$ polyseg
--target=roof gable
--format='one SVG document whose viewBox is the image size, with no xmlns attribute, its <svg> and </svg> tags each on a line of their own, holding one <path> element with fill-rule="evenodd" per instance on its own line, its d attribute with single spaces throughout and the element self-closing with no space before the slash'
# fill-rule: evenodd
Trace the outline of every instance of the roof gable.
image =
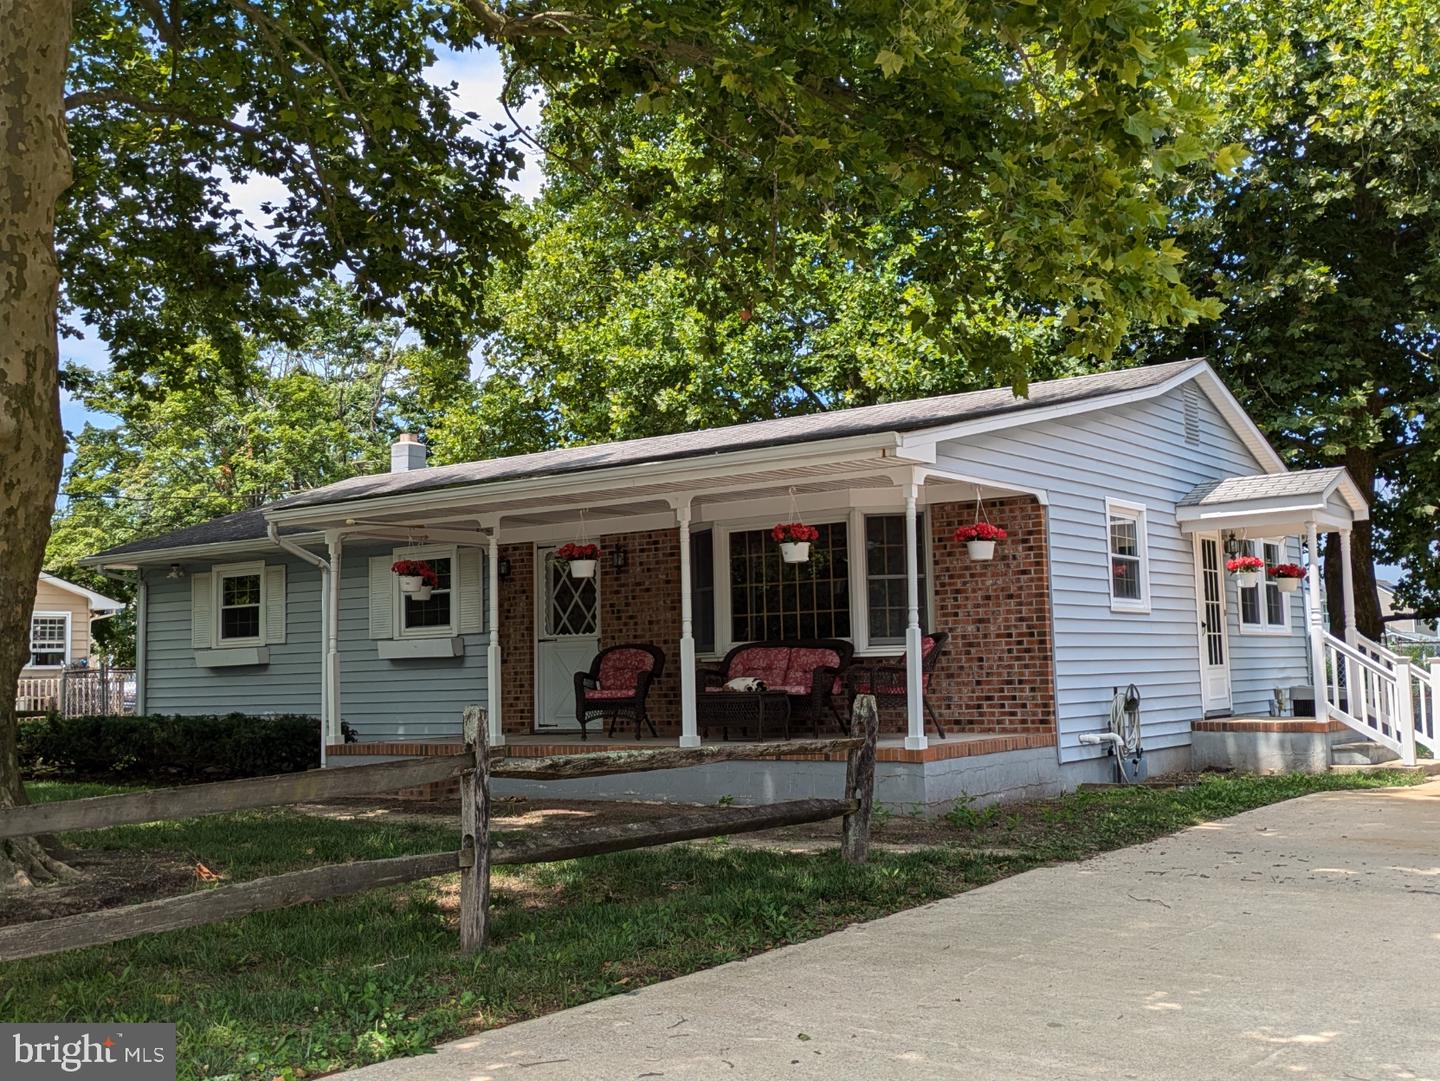
<svg viewBox="0 0 1440 1081">
<path fill-rule="evenodd" d="M 125 607 L 125 603 L 101 594 L 43 571 L 39 574 L 39 580 L 60 589 L 85 598 L 91 611 L 117 611 Z"/>
</svg>

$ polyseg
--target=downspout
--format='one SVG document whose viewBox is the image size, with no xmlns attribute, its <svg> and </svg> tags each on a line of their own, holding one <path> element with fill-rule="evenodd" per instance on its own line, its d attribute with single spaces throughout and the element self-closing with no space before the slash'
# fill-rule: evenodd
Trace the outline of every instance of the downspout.
<svg viewBox="0 0 1440 1081">
<path fill-rule="evenodd" d="M 330 684 L 331 623 L 328 618 L 330 589 L 332 578 L 330 562 L 281 536 L 275 522 L 267 525 L 267 536 L 274 545 L 319 569 L 321 576 L 321 595 L 322 617 L 321 654 L 322 666 L 319 762 L 321 768 L 325 768 L 330 734 L 329 728 L 331 691 Z"/>
<path fill-rule="evenodd" d="M 136 618 L 135 622 L 136 716 L 144 716 L 146 712 L 146 623 L 148 616 L 148 587 L 142 570 L 137 567 L 134 573 L 133 581 L 120 573 L 101 566 L 98 571 L 104 576 L 118 582 L 133 584 L 135 591 Z"/>
</svg>

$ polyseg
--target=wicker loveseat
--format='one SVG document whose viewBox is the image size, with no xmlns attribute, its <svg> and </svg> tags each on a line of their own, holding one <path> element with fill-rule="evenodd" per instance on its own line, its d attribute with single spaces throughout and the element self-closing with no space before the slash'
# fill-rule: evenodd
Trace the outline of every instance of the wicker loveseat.
<svg viewBox="0 0 1440 1081">
<path fill-rule="evenodd" d="M 830 705 L 831 688 L 851 664 L 853 644 L 839 639 L 803 640 L 747 643 L 733 647 L 718 666 L 699 668 L 700 684 L 703 693 L 736 693 L 723 690 L 725 684 L 733 679 L 746 677 L 762 680 L 769 691 L 782 691 L 790 697 L 792 710 L 809 721 L 817 735 L 822 712 Z"/>
</svg>

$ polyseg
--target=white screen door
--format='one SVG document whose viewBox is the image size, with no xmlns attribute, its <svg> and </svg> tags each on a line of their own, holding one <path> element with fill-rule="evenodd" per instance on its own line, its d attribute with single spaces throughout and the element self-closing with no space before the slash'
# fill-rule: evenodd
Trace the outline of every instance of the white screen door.
<svg viewBox="0 0 1440 1081">
<path fill-rule="evenodd" d="M 553 546 L 537 549 L 537 595 L 538 600 L 536 658 L 536 730 L 579 730 L 575 717 L 574 672 L 587 671 L 599 647 L 599 567 L 594 578 L 572 578 L 566 564 L 555 560 Z"/>
<path fill-rule="evenodd" d="M 1216 534 L 1196 536 L 1196 574 L 1200 640 L 1200 669 L 1203 711 L 1208 714 L 1228 712 L 1232 707 L 1225 605 L 1225 583 L 1220 541 Z"/>
</svg>

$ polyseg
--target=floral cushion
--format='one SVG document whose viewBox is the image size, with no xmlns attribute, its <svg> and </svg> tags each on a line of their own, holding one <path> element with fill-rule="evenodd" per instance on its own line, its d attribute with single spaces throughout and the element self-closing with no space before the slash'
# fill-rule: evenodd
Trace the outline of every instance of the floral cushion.
<svg viewBox="0 0 1440 1081">
<path fill-rule="evenodd" d="M 654 658 L 647 651 L 635 649 L 616 649 L 605 654 L 601 659 L 598 674 L 599 688 L 604 697 L 625 697 L 634 694 L 641 674 L 650 672 L 654 666 Z M 596 692 L 587 692 L 587 697 L 594 697 Z"/>
<path fill-rule="evenodd" d="M 815 669 L 822 667 L 838 668 L 840 663 L 839 655 L 833 650 L 825 648 L 798 648 L 791 649 L 784 680 L 785 686 L 801 688 L 788 693 L 808 694 L 813 686 Z"/>
<path fill-rule="evenodd" d="M 727 679 L 750 677 L 762 680 L 769 687 L 777 689 L 786 682 L 786 667 L 791 650 L 787 647 L 762 647 L 758 646 L 741 650 L 731 659 Z"/>
<path fill-rule="evenodd" d="M 635 692 L 633 688 L 630 689 L 586 689 L 585 694 L 586 701 L 600 701 L 629 699 L 634 696 Z"/>
</svg>

